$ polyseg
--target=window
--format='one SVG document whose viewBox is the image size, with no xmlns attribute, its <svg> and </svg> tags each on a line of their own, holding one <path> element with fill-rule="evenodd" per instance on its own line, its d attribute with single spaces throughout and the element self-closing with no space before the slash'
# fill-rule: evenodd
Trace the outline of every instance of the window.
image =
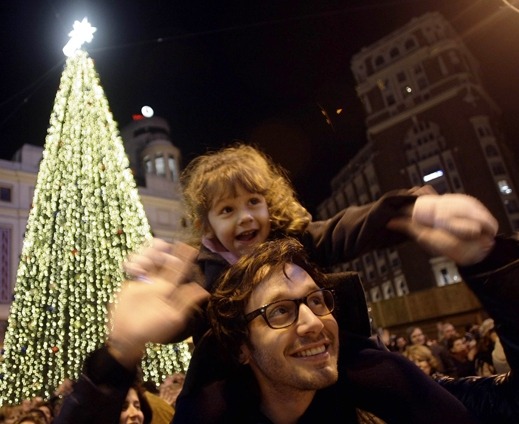
<svg viewBox="0 0 519 424">
<path fill-rule="evenodd" d="M 162 155 L 163 154 L 157 154 L 155 158 L 155 164 L 156 174 L 159 176 L 164 176 L 166 171 L 165 167 L 165 163 L 164 158 Z"/>
<path fill-rule="evenodd" d="M 508 213 L 518 213 L 519 211 L 519 207 L 516 201 L 512 200 L 507 200 L 509 201 L 505 201 L 505 205 Z"/>
<path fill-rule="evenodd" d="M 394 98 L 393 94 L 387 94 L 385 97 L 387 106 L 390 106 L 395 104 L 396 103 L 395 96 Z"/>
<path fill-rule="evenodd" d="M 461 63 L 460 59 L 458 55 L 455 51 L 450 51 L 449 54 L 449 58 L 451 62 L 451 63 L 456 65 Z"/>
<path fill-rule="evenodd" d="M 499 191 L 503 194 L 511 194 L 512 192 L 512 190 L 507 180 L 499 180 L 498 183 Z"/>
<path fill-rule="evenodd" d="M 176 180 L 177 174 L 176 167 L 176 163 L 175 158 L 170 155 L 169 157 L 168 155 L 168 167 L 170 171 L 172 177 L 170 178 L 174 181 Z"/>
<path fill-rule="evenodd" d="M 383 65 L 385 62 L 385 60 L 383 56 L 379 56 L 374 60 L 375 67 L 379 67 Z"/>
<path fill-rule="evenodd" d="M 504 175 L 505 173 L 505 171 L 503 165 L 500 163 L 496 163 L 492 165 L 492 171 L 494 175 Z"/>
<path fill-rule="evenodd" d="M 382 298 L 380 287 L 375 287 L 370 290 L 370 293 L 372 302 L 377 302 L 381 300 Z"/>
<path fill-rule="evenodd" d="M 394 289 L 392 284 L 391 281 L 387 281 L 382 284 L 383 298 L 385 299 L 389 299 L 395 297 Z"/>
<path fill-rule="evenodd" d="M 0 200 L 3 201 L 7 202 L 11 202 L 12 196 L 12 189 L 9 187 L 4 186 L 0 186 Z"/>
<path fill-rule="evenodd" d="M 11 301 L 10 278 L 11 280 L 10 269 L 10 262 L 11 254 L 10 256 L 12 238 L 11 233 L 11 228 L 7 227 L 0 226 L 0 303 L 8 303 Z"/>
<path fill-rule="evenodd" d="M 495 146 L 489 145 L 485 147 L 485 150 L 487 157 L 496 157 L 499 155 L 497 150 Z"/>
<path fill-rule="evenodd" d="M 408 52 L 416 47 L 416 43 L 414 39 L 408 39 L 405 43 L 405 48 Z"/>
<path fill-rule="evenodd" d="M 151 161 L 149 156 L 145 156 L 144 159 L 144 165 L 145 171 L 148 175 L 149 174 L 153 173 L 153 166 L 152 161 Z"/>
</svg>

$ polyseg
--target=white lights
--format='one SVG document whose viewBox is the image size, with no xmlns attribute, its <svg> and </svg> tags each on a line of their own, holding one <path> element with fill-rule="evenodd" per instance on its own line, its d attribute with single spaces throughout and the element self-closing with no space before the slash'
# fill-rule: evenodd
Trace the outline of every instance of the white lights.
<svg viewBox="0 0 519 424">
<path fill-rule="evenodd" d="M 86 17 L 80 22 L 76 20 L 73 25 L 73 30 L 68 34 L 70 39 L 63 49 L 63 53 L 68 57 L 73 56 L 82 46 L 86 42 L 90 43 L 93 39 L 93 35 L 97 28 L 91 26 Z"/>
<path fill-rule="evenodd" d="M 444 174 L 442 170 L 438 170 L 438 171 L 433 172 L 424 176 L 423 179 L 424 182 L 428 182 L 435 179 L 442 177 Z"/>
<path fill-rule="evenodd" d="M 498 181 L 498 186 L 501 193 L 506 194 L 510 194 L 512 193 L 512 189 L 511 188 L 506 180 L 502 180 Z"/>
</svg>

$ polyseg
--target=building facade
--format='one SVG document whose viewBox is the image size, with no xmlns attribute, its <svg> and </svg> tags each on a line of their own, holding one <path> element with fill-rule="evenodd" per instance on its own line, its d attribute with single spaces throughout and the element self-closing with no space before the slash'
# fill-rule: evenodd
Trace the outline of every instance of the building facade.
<svg viewBox="0 0 519 424">
<path fill-rule="evenodd" d="M 500 224 L 500 231 L 505 232 L 519 229 L 519 205 L 517 195 L 517 175 L 500 124 L 500 110 L 484 89 L 476 61 L 449 23 L 438 13 L 429 13 L 411 21 L 406 25 L 373 44 L 364 48 L 351 59 L 351 68 L 357 82 L 356 91 L 365 111 L 368 143 L 339 173 L 332 182 L 332 195 L 318 207 L 319 219 L 328 218 L 344 207 L 365 204 L 375 200 L 388 190 L 430 184 L 440 193 L 467 193 L 481 200 L 493 212 Z M 421 290 L 448 285 L 461 281 L 455 263 L 441 257 L 432 258 L 420 252 L 414 243 L 406 243 L 396 248 L 370 252 L 349 263 L 340 265 L 342 269 L 352 269 L 362 273 L 368 300 L 374 302 L 395 298 Z"/>
</svg>

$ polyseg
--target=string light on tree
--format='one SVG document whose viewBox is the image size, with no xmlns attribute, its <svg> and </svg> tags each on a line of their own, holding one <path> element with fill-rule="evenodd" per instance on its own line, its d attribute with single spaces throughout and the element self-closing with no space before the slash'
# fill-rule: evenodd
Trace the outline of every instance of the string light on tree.
<svg viewBox="0 0 519 424">
<path fill-rule="evenodd" d="M 92 60 L 85 51 L 77 48 L 66 62 L 52 111 L 17 272 L 14 298 L 11 308 L 3 349 L 0 353 L 0 404 L 15 404 L 37 395 L 47 399 L 65 378 L 76 379 L 87 354 L 104 343 L 108 325 L 107 308 L 112 303 L 123 279 L 121 264 L 127 255 L 151 239 L 151 232 L 118 130 Z M 160 382 L 168 375 L 186 369 L 190 358 L 187 342 L 168 346 L 150 345 L 142 364 L 144 379 Z M 75 22 L 74 32 L 80 32 L 79 23 Z"/>
</svg>

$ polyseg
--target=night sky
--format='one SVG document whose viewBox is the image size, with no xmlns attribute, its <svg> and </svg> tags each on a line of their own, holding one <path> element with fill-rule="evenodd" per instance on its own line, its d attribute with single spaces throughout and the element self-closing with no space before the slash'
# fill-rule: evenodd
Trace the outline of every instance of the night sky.
<svg viewBox="0 0 519 424">
<path fill-rule="evenodd" d="M 288 170 L 302 201 L 311 212 L 330 192 L 329 181 L 365 142 L 364 116 L 350 69 L 350 59 L 362 48 L 426 12 L 439 11 L 449 20 L 479 61 L 485 86 L 503 113 L 503 130 L 517 146 L 519 135 L 519 14 L 504 6 L 501 0 L 308 0 L 293 1 L 273 0 L 212 1 L 140 0 L 18 0 L 1 2 L 0 9 L 2 14 L 0 107 L 0 158 L 8 159 L 24 143 L 43 145 L 50 115 L 65 60 L 61 50 L 66 43 L 74 21 L 86 16 L 97 31 L 86 49 L 94 60 L 114 116 L 120 127 L 125 126 L 144 104 L 151 106 L 157 115 L 167 119 L 172 129 L 172 141 L 183 153 L 185 163 L 208 148 L 216 148 L 238 139 L 256 143 Z M 333 128 L 326 123 L 319 107 L 331 113 L 340 107 L 344 111 L 333 119 Z"/>
</svg>

